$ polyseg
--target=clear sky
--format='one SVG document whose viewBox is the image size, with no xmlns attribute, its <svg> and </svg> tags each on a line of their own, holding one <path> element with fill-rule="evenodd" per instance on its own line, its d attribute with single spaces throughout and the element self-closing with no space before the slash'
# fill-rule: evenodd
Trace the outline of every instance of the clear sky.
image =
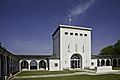
<svg viewBox="0 0 120 80">
<path fill-rule="evenodd" d="M 80 25 L 87 26 L 93 28 L 92 35 L 92 53 L 94 54 L 98 54 L 101 48 L 105 47 L 105 46 L 114 44 L 118 40 L 120 40 L 120 0 L 0 0 L 0 41 L 4 47 L 15 54 L 45 54 L 52 54 L 52 38 L 51 36 L 52 34 L 59 24 L 69 24 L 68 20 L 68 16 L 71 15 L 72 17 L 72 25 Z"/>
</svg>

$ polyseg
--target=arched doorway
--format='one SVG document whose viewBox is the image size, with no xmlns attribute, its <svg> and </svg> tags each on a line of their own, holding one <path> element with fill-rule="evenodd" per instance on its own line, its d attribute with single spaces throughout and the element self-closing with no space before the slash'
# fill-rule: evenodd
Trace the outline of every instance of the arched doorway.
<svg viewBox="0 0 120 80">
<path fill-rule="evenodd" d="M 110 66 L 110 60 L 107 59 L 106 62 L 106 66 Z"/>
<path fill-rule="evenodd" d="M 115 58 L 113 61 L 113 67 L 117 67 L 117 60 Z"/>
<path fill-rule="evenodd" d="M 73 54 L 71 57 L 71 61 L 70 59 L 71 63 L 71 68 L 82 68 L 82 56 L 79 54 Z"/>
<path fill-rule="evenodd" d="M 39 68 L 42 69 L 46 69 L 46 62 L 43 60 L 42 59 L 39 63 Z"/>
<path fill-rule="evenodd" d="M 21 70 L 26 69 L 28 69 L 28 62 L 25 60 L 21 62 Z"/>
<path fill-rule="evenodd" d="M 101 60 L 101 66 L 105 66 L 105 60 Z"/>
<path fill-rule="evenodd" d="M 120 68 L 120 59 L 118 59 L 118 65 Z"/>
<path fill-rule="evenodd" d="M 33 59 L 30 63 L 30 69 L 37 69 L 37 62 L 34 60 Z"/>
</svg>

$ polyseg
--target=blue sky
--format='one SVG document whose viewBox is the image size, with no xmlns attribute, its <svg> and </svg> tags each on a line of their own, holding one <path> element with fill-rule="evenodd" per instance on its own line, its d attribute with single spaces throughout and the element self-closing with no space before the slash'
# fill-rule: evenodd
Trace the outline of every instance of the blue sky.
<svg viewBox="0 0 120 80">
<path fill-rule="evenodd" d="M 0 41 L 4 47 L 15 54 L 45 54 L 52 54 L 52 40 L 51 36 L 52 34 L 59 24 L 69 24 L 68 20 L 68 16 L 71 15 L 72 17 L 72 25 L 80 25 L 87 26 L 93 28 L 92 35 L 92 53 L 94 54 L 98 54 L 101 48 L 105 47 L 105 46 L 114 44 L 118 40 L 120 40 L 120 4 L 119 6 L 120 0 L 0 0 Z"/>
</svg>

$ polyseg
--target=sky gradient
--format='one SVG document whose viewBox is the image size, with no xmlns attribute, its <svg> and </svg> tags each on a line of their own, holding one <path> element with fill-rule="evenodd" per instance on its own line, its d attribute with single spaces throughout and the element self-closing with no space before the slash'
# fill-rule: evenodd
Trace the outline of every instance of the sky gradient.
<svg viewBox="0 0 120 80">
<path fill-rule="evenodd" d="M 48 54 L 52 54 L 52 38 L 51 36 L 53 32 L 54 32 L 58 25 L 63 24 L 69 24 L 68 18 L 70 14 L 72 18 L 72 25 L 80 25 L 87 26 L 93 28 L 92 35 L 92 54 L 98 54 L 101 49 L 106 46 L 114 44 L 118 40 L 120 40 L 120 0 L 0 0 L 0 41 L 4 47 L 15 54 L 24 54 L 29 55 L 36 54 L 40 55 L 40 54 L 44 55 Z"/>
</svg>

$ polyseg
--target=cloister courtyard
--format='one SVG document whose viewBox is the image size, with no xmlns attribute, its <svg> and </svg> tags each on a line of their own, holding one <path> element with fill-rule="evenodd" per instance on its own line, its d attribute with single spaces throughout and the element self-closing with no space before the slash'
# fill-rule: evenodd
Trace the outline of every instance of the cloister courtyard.
<svg viewBox="0 0 120 80">
<path fill-rule="evenodd" d="M 108 73 L 98 73 L 100 74 L 95 73 L 95 70 L 71 70 L 55 71 L 48 71 L 42 70 L 36 71 L 38 70 L 28 71 L 23 71 L 16 73 L 18 74 L 13 75 L 13 77 L 9 79 L 12 80 L 108 80 L 106 79 L 111 80 L 117 80 L 115 79 L 119 80 L 120 78 L 120 67 L 114 67 L 113 70 L 117 70 L 116 72 Z"/>
</svg>

